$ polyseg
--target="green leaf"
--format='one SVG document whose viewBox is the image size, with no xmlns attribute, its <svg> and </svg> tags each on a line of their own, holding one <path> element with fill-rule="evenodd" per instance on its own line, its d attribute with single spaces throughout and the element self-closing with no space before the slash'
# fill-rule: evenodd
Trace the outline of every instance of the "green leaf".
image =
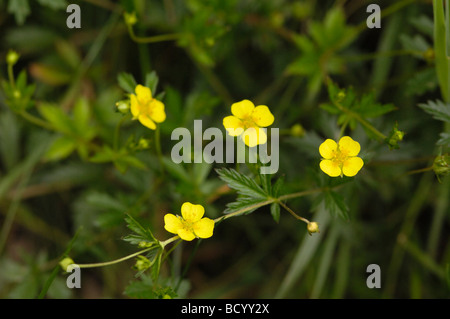
<svg viewBox="0 0 450 319">
<path fill-rule="evenodd" d="M 159 79 L 155 71 L 153 71 L 151 72 L 146 74 L 145 81 L 145 86 L 151 89 L 152 95 L 155 96 Z"/>
<path fill-rule="evenodd" d="M 47 121 L 51 123 L 54 128 L 58 131 L 70 135 L 73 129 L 72 122 L 68 116 L 60 107 L 46 103 L 42 103 L 38 109 L 40 113 Z"/>
<path fill-rule="evenodd" d="M 261 204 L 265 200 L 263 199 L 244 196 L 240 196 L 235 202 L 232 202 L 227 204 L 227 209 L 223 212 L 226 214 L 234 213 L 239 211 L 243 211 L 242 214 L 249 214 L 256 210 L 257 208 L 262 207 L 257 204 Z"/>
<path fill-rule="evenodd" d="M 129 93 L 134 94 L 137 83 L 133 75 L 130 74 L 125 72 L 123 72 L 119 74 L 117 79 L 120 87 L 124 90 Z"/>
<path fill-rule="evenodd" d="M 349 210 L 342 196 L 339 194 L 335 192 L 331 191 L 327 191 L 326 193 L 325 191 L 325 206 L 328 211 L 334 216 L 338 216 L 344 220 L 348 220 L 349 216 L 348 217 Z"/>
<path fill-rule="evenodd" d="M 437 102 L 430 101 L 429 100 L 427 104 L 419 104 L 419 108 L 420 107 L 426 112 L 432 115 L 434 119 L 450 123 L 450 104 L 446 104 L 443 102 L 439 100 L 435 101 Z"/>
<path fill-rule="evenodd" d="M 136 234 L 133 234 L 135 239 L 139 238 L 140 236 L 140 241 L 153 242 L 157 242 L 157 241 L 150 230 L 142 226 L 138 221 L 134 219 L 131 215 L 127 214 L 127 217 L 125 217 L 125 220 L 127 224 L 127 227 L 135 233 Z"/>
<path fill-rule="evenodd" d="M 65 9 L 67 8 L 68 4 L 66 0 L 38 0 L 38 2 L 42 5 L 54 10 Z"/>
<path fill-rule="evenodd" d="M 63 159 L 67 157 L 74 151 L 77 146 L 76 142 L 70 137 L 64 136 L 60 136 L 62 137 L 57 138 L 50 147 L 44 156 L 46 160 L 51 161 L 55 161 Z"/>
<path fill-rule="evenodd" d="M 450 71 L 450 63 L 447 56 L 447 48 L 446 27 L 449 27 L 445 25 L 444 8 L 444 1 L 440 0 L 433 0 L 434 29 L 434 42 L 435 62 L 435 66 L 440 87 L 442 96 L 445 101 L 449 101 L 450 97 L 450 81 L 449 77 Z"/>
<path fill-rule="evenodd" d="M 450 147 L 450 133 L 442 133 L 440 134 L 440 138 L 437 142 L 437 145 Z"/>
<path fill-rule="evenodd" d="M 22 25 L 25 21 L 26 17 L 31 13 L 29 5 L 28 0 L 9 0 L 8 7 L 7 9 L 8 13 L 14 14 L 16 22 L 18 25 Z"/>
<path fill-rule="evenodd" d="M 278 223 L 280 218 L 280 206 L 279 204 L 274 202 L 274 203 L 271 204 L 270 208 L 271 214 L 274 220 Z"/>
<path fill-rule="evenodd" d="M 219 178 L 226 182 L 230 188 L 235 189 L 239 194 L 253 198 L 266 199 L 268 198 L 268 194 L 253 180 L 242 174 L 233 169 L 228 169 L 224 168 L 222 169 L 216 169 L 216 171 L 219 175 Z"/>
<path fill-rule="evenodd" d="M 153 299 L 155 298 L 155 294 L 153 290 L 153 283 L 150 277 L 145 276 L 141 276 L 142 280 L 136 281 L 131 282 L 125 289 L 124 293 L 128 296 L 133 298 L 144 299 Z"/>
</svg>

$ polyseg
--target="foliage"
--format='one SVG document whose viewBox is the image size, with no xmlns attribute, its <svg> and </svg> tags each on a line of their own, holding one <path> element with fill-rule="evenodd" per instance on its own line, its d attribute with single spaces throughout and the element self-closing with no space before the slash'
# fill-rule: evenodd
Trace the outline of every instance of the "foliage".
<svg viewBox="0 0 450 319">
<path fill-rule="evenodd" d="M 66 28 L 68 0 L 0 0 L 0 128 L 0 297 L 7 298 L 448 298 L 450 289 L 449 190 L 450 107 L 448 43 L 449 39 L 448 0 L 443 1 L 381 1 L 381 28 L 368 29 L 366 6 L 362 1 L 179 0 L 157 1 L 129 0 L 80 1 L 82 29 Z M 246 99 L 269 108 L 275 119 L 268 129 L 267 147 L 279 160 L 278 171 L 263 175 L 261 168 L 271 165 L 258 153 L 242 154 L 238 144 L 233 162 L 209 162 L 204 150 L 214 144 L 202 133 L 208 128 L 218 128 L 222 134 L 217 144 L 227 148 L 229 139 L 239 143 L 239 138 L 228 136 L 222 119 L 231 114 L 230 105 Z M 319 146 L 327 139 L 337 140 L 348 135 L 359 144 L 363 167 L 354 177 L 326 175 L 320 168 Z M 214 236 L 185 241 L 163 228 L 166 214 L 178 215 L 184 202 L 202 205 L 208 218 L 214 220 Z M 151 90 L 151 101 L 163 104 L 166 118 L 151 130 L 131 112 L 131 98 L 139 84 Z M 65 284 L 67 273 L 60 269 L 59 261 L 73 259 L 82 269 L 82 289 L 68 289 Z M 183 128 L 194 149 L 182 154 L 191 161 L 175 163 L 172 152 L 177 142 L 174 131 Z M 366 285 L 366 267 L 374 262 L 382 268 L 382 289 L 369 289 Z M 197 132 L 194 120 L 202 120 L 202 132 Z M 270 129 L 279 128 L 279 140 L 272 140 L 276 133 Z"/>
</svg>

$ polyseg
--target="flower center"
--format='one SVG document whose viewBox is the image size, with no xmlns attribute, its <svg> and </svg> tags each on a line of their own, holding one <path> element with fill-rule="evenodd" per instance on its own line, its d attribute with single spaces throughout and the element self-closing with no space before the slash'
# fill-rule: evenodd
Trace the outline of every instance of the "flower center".
<svg viewBox="0 0 450 319">
<path fill-rule="evenodd" d="M 342 167 L 344 163 L 348 158 L 348 152 L 346 151 L 341 151 L 340 149 L 336 149 L 338 150 L 334 151 L 332 161 L 337 165 L 340 167 Z"/>
<path fill-rule="evenodd" d="M 244 125 L 244 130 L 249 129 L 247 128 L 255 127 L 257 126 L 251 117 L 252 116 L 248 116 L 241 119 L 242 123 L 243 127 Z"/>
</svg>

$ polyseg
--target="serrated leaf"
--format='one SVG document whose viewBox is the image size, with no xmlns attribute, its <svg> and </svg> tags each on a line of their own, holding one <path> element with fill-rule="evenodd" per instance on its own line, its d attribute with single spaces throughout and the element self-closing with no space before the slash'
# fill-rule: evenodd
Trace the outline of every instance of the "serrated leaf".
<svg viewBox="0 0 450 319">
<path fill-rule="evenodd" d="M 60 132 L 70 135 L 72 132 L 72 124 L 67 114 L 58 106 L 44 103 L 39 106 L 38 109 L 41 115 L 50 123 L 51 123 L 54 128 Z"/>
<path fill-rule="evenodd" d="M 127 224 L 127 227 L 135 233 L 134 238 L 138 238 L 136 236 L 137 235 L 141 236 L 143 241 L 151 242 L 155 242 L 156 240 L 151 231 L 142 226 L 141 224 L 130 215 L 126 215 L 128 216 L 124 218 Z"/>
<path fill-rule="evenodd" d="M 429 100 L 427 104 L 419 104 L 419 108 L 420 107 L 426 112 L 432 115 L 434 119 L 450 123 L 450 104 L 446 104 L 443 102 L 439 100 L 435 101 L 437 102 L 430 101 Z"/>
<path fill-rule="evenodd" d="M 45 159 L 51 161 L 55 161 L 63 159 L 70 155 L 75 149 L 77 146 L 76 142 L 71 138 L 66 136 L 61 136 L 55 140 L 48 150 L 45 155 Z"/>
<path fill-rule="evenodd" d="M 29 5 L 28 0 L 9 0 L 8 7 L 7 9 L 8 13 L 14 14 L 16 22 L 18 25 L 22 25 L 25 21 L 26 17 L 31 13 Z"/>
<path fill-rule="evenodd" d="M 280 218 L 280 206 L 279 204 L 274 202 L 274 203 L 271 204 L 270 208 L 271 214 L 274 220 L 274 221 L 278 223 Z"/>
<path fill-rule="evenodd" d="M 38 0 L 38 2 L 42 5 L 50 8 L 54 10 L 64 9 L 67 8 L 68 4 L 66 0 Z"/>
<path fill-rule="evenodd" d="M 150 88 L 153 96 L 155 96 L 159 79 L 155 71 L 153 71 L 151 72 L 146 74 L 145 81 L 144 85 L 149 88 Z M 161 100 L 160 96 L 159 98 L 158 96 L 158 100 Z"/>
<path fill-rule="evenodd" d="M 450 147 L 450 133 L 442 133 L 440 134 L 440 138 L 437 142 L 437 145 Z"/>
<path fill-rule="evenodd" d="M 149 277 L 145 276 L 141 276 L 142 280 L 138 281 L 134 281 L 129 284 L 125 289 L 124 293 L 128 296 L 133 298 L 146 299 L 153 299 L 155 298 L 155 294 L 153 290 L 153 283 L 152 281 Z"/>
<path fill-rule="evenodd" d="M 259 206 L 258 204 L 260 204 L 264 202 L 264 200 L 260 198 L 244 197 L 238 197 L 237 201 L 233 202 L 227 204 L 227 209 L 223 212 L 226 214 L 235 213 L 242 210 L 242 214 L 249 214 L 251 213 L 263 205 Z"/>
<path fill-rule="evenodd" d="M 220 179 L 226 182 L 230 188 L 234 189 L 240 194 L 244 196 L 261 199 L 267 199 L 268 195 L 255 181 L 240 173 L 233 169 L 228 169 L 224 168 L 222 169 L 216 169 Z"/>
<path fill-rule="evenodd" d="M 119 73 L 118 78 L 117 78 L 119 86 L 124 90 L 129 93 L 134 94 L 135 88 L 137 85 L 137 83 L 133 75 L 130 74 L 125 72 L 121 72 L 123 73 Z"/>
<path fill-rule="evenodd" d="M 325 191 L 325 206 L 328 211 L 334 216 L 338 216 L 344 220 L 348 220 L 349 216 L 348 217 L 349 210 L 342 196 L 339 194 L 335 192 L 331 191 L 327 191 L 326 193 Z"/>
</svg>

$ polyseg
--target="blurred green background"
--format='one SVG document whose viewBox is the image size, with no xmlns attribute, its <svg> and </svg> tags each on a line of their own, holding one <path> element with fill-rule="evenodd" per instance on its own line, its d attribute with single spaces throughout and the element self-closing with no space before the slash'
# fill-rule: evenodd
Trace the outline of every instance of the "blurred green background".
<svg viewBox="0 0 450 319">
<path fill-rule="evenodd" d="M 178 126 L 192 129 L 194 119 L 203 119 L 203 127 L 222 127 L 222 118 L 230 114 L 230 104 L 245 99 L 269 106 L 282 133 L 280 140 L 280 168 L 277 175 L 285 178 L 286 192 L 313 189 L 328 177 L 320 171 L 318 145 L 327 138 L 338 138 L 342 123 L 321 105 L 329 103 L 326 81 L 330 77 L 340 88 L 352 88 L 358 97 L 371 93 L 380 104 L 394 104 L 396 110 L 369 121 L 387 136 L 395 124 L 406 134 L 398 149 L 391 150 L 368 134 L 361 126 L 348 127 L 345 132 L 360 143 L 366 166 L 340 191 L 349 219 L 344 220 L 334 213 L 315 195 L 288 201 L 288 205 L 300 215 L 319 222 L 321 233 L 308 236 L 305 225 L 283 211 L 277 224 L 266 206 L 247 216 L 229 219 L 217 226 L 213 238 L 181 244 L 173 253 L 171 264 L 162 268 L 162 277 L 170 278 L 171 270 L 181 278 L 177 295 L 190 298 L 445 298 L 449 297 L 450 247 L 449 177 L 436 175 L 432 168 L 435 157 L 448 151 L 449 143 L 436 146 L 440 134 L 449 128 L 417 105 L 443 99 L 435 70 L 432 1 L 376 1 L 382 10 L 381 28 L 367 28 L 366 1 L 209 0 L 126 0 L 120 1 L 100 0 L 72 1 L 81 7 L 81 29 L 66 28 L 68 0 L 0 0 L 0 79 L 8 81 L 6 57 L 9 48 L 21 54 L 13 72 L 26 71 L 28 83 L 36 86 L 31 100 L 39 101 L 28 111 L 37 116 L 36 105 L 50 102 L 72 116 L 66 121 L 71 125 L 77 105 L 85 105 L 84 125 L 78 130 L 91 133 L 74 137 L 78 145 L 46 158 L 45 152 L 53 139 L 64 135 L 65 120 L 61 120 L 61 129 L 56 132 L 34 125 L 9 108 L 4 90 L 0 91 L 0 298 L 34 298 L 39 295 L 73 236 L 79 231 L 69 255 L 78 263 L 102 262 L 118 258 L 135 251 L 121 238 L 129 232 L 123 220 L 126 211 L 149 227 L 160 241 L 170 237 L 163 227 L 163 215 L 177 212 L 185 200 L 205 205 L 208 217 L 217 218 L 237 195 L 225 191 L 214 169 L 225 164 L 170 165 L 171 131 Z M 110 162 L 95 163 L 87 159 L 90 145 L 113 145 L 115 129 L 123 117 L 116 109 L 116 102 L 126 97 L 117 77 L 124 72 L 131 74 L 141 84 L 152 70 L 159 76 L 158 93 L 164 92 L 167 119 L 161 126 L 162 151 L 168 160 L 166 175 L 161 175 L 153 147 L 135 154 L 144 167 L 125 159 L 125 173 Z M 46 294 L 46 298 L 140 298 L 137 287 L 129 284 L 136 281 L 132 260 L 111 266 L 82 270 L 82 289 L 68 289 L 65 284 L 66 275 L 59 271 Z M 124 122 L 120 135 L 121 145 L 155 137 L 151 131 L 135 122 Z M 144 43 L 133 42 L 123 18 L 123 12 L 136 12 L 137 22 L 132 28 L 137 37 L 177 34 L 172 40 Z M 381 269 L 381 289 L 369 289 L 366 284 L 368 264 L 378 264 Z M 291 127 L 299 123 L 305 132 L 292 134 Z"/>
</svg>

